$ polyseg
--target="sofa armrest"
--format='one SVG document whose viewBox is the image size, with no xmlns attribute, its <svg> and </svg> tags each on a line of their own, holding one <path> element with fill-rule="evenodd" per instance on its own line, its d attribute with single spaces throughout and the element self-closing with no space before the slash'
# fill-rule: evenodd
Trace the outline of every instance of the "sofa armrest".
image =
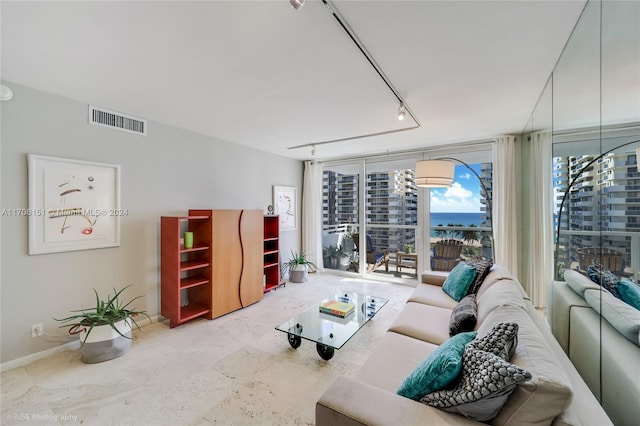
<svg viewBox="0 0 640 426">
<path fill-rule="evenodd" d="M 444 283 L 446 279 L 450 272 L 441 271 L 437 271 L 425 270 L 421 275 L 421 282 L 425 284 L 435 285 L 441 287 Z"/>
<path fill-rule="evenodd" d="M 461 416 L 436 409 L 396 394 L 370 385 L 352 378 L 344 377 L 339 377 L 331 385 L 316 404 L 316 426 L 355 425 L 406 425 L 415 424 L 418 418 L 421 424 L 430 425 L 478 425 L 478 423 L 467 419 Z"/>
</svg>

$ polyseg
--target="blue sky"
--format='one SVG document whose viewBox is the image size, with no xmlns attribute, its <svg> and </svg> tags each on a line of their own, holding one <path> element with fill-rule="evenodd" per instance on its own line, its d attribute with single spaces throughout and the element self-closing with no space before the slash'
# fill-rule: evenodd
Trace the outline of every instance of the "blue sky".
<svg viewBox="0 0 640 426">
<path fill-rule="evenodd" d="M 431 188 L 431 212 L 443 212 L 447 213 L 454 212 L 460 212 L 479 213 L 482 205 L 480 202 L 482 190 L 478 179 L 465 165 L 456 165 L 453 184 L 450 188 Z M 479 175 L 480 173 L 480 164 L 469 164 Z"/>
</svg>

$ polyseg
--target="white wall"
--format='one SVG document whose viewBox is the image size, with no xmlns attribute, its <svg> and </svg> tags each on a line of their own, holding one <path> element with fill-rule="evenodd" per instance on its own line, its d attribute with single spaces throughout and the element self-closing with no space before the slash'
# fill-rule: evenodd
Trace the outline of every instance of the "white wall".
<svg viewBox="0 0 640 426">
<path fill-rule="evenodd" d="M 65 343 L 63 339 L 31 337 L 31 324 L 43 322 L 46 334 L 66 335 L 52 318 L 66 316 L 69 310 L 91 306 L 94 299 L 93 288 L 104 296 L 113 288 L 133 284 L 127 292 L 130 296 L 145 295 L 136 305 L 153 315 L 159 314 L 160 304 L 159 247 L 159 217 L 163 215 L 185 215 L 188 208 L 265 209 L 272 201 L 272 185 L 297 186 L 301 195 L 303 163 L 158 123 L 150 122 L 147 137 L 87 124 L 89 105 L 8 82 L 3 82 L 14 90 L 14 99 L 0 104 L 1 132 L 1 209 L 28 208 L 27 153 L 117 164 L 121 165 L 121 207 L 129 213 L 121 220 L 121 247 L 28 256 L 28 217 L 2 216 L 2 232 L 0 297 L 1 315 L 1 363 Z M 300 246 L 299 223 L 298 230 L 281 233 L 284 255 Z"/>
</svg>

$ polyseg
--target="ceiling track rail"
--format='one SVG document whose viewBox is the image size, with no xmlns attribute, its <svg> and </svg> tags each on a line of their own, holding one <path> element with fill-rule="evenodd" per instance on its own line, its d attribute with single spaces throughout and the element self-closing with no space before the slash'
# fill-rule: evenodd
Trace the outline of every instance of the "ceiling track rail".
<svg viewBox="0 0 640 426">
<path fill-rule="evenodd" d="M 415 126 L 410 127 L 355 136 L 323 141 L 314 142 L 290 147 L 287 149 L 295 149 L 304 148 L 356 139 L 383 135 L 416 129 L 422 126 L 421 124 L 398 91 L 393 85 L 380 66 L 375 60 L 346 20 L 340 13 L 331 0 L 322 0 L 322 2 L 348 36 L 382 80 L 400 104 L 404 107 L 406 112 L 412 119 L 415 123 Z"/>
</svg>

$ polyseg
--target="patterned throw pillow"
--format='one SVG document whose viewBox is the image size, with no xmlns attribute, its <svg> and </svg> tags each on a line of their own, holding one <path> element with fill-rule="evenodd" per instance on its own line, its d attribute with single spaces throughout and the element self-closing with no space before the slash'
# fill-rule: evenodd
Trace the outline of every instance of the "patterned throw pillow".
<svg viewBox="0 0 640 426">
<path fill-rule="evenodd" d="M 519 327 L 517 323 L 499 323 L 494 326 L 487 334 L 470 342 L 468 346 L 472 348 L 488 352 L 494 354 L 507 361 L 509 361 L 515 352 L 518 343 L 517 336 Z"/>
<path fill-rule="evenodd" d="M 454 308 L 451 315 L 449 325 L 449 335 L 453 336 L 459 333 L 473 331 L 477 322 L 477 309 L 476 294 L 470 294 L 461 299 L 461 300 Z"/>
<path fill-rule="evenodd" d="M 455 380 L 459 375 L 462 369 L 462 358 L 464 351 L 466 345 L 477 336 L 477 332 L 469 332 L 467 333 L 461 333 L 449 339 L 442 344 L 414 369 L 405 379 L 397 391 L 397 394 L 417 401 L 426 394 L 443 388 Z"/>
<path fill-rule="evenodd" d="M 469 290 L 468 294 L 476 294 L 478 291 L 484 280 L 489 273 L 493 263 L 489 260 L 483 259 L 478 260 L 466 260 L 465 262 L 476 269 L 477 275 Z"/>
<path fill-rule="evenodd" d="M 459 302 L 463 297 L 467 295 L 470 287 L 476 278 L 477 272 L 475 268 L 463 262 L 461 262 L 452 269 L 442 285 L 442 290 L 452 298 Z"/>
<path fill-rule="evenodd" d="M 531 379 L 532 375 L 527 371 L 491 353 L 474 349 L 467 346 L 463 356 L 463 366 L 461 378 L 453 389 L 436 391 L 428 394 L 421 398 L 421 402 L 433 407 L 460 414 L 467 418 L 477 421 L 487 421 L 495 417 L 517 385 Z"/>
<path fill-rule="evenodd" d="M 608 291 L 616 297 L 616 298 L 621 299 L 617 286 L 618 286 L 618 279 L 615 274 L 614 274 L 601 264 L 595 262 L 588 266 L 587 274 L 592 281 Z"/>
</svg>

